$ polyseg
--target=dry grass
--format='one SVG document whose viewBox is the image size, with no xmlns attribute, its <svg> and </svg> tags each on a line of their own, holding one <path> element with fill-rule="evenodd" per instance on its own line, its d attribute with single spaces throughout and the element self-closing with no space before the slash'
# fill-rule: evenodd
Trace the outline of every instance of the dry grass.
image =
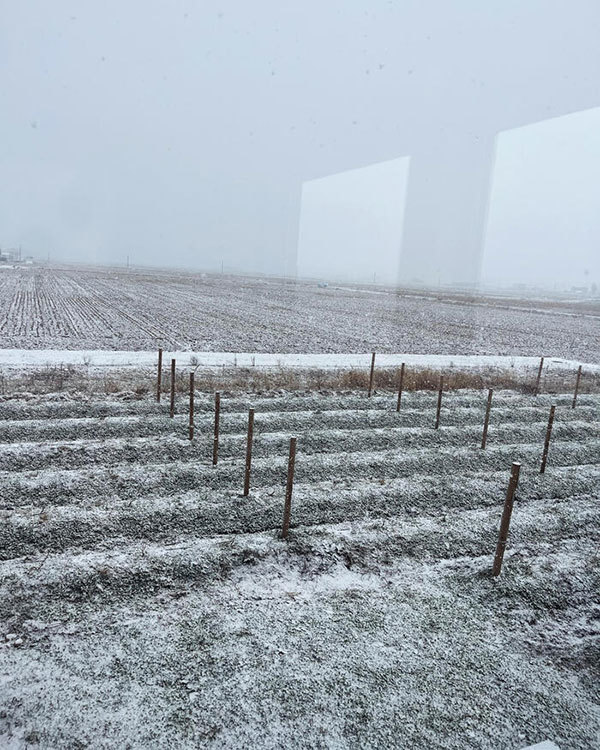
<svg viewBox="0 0 600 750">
<path fill-rule="evenodd" d="M 53 392 L 95 394 L 126 394 L 132 398 L 143 398 L 155 392 L 155 371 L 148 369 L 112 369 L 105 372 L 90 370 L 84 366 L 59 366 L 44 367 L 21 372 L 0 373 L 0 392 L 4 397 L 24 393 L 45 394 Z M 196 370 L 195 385 L 197 391 L 209 393 L 218 390 L 231 393 L 247 392 L 261 394 L 280 391 L 296 391 L 347 392 L 368 390 L 369 370 L 321 370 L 267 369 L 230 367 L 217 370 Z M 474 371 L 449 368 L 443 371 L 445 390 L 470 389 L 510 389 L 525 393 L 533 393 L 537 370 L 523 371 L 490 368 Z M 407 391 L 438 389 L 440 371 L 429 368 L 406 368 L 403 389 Z M 574 387 L 576 373 L 545 371 L 539 391 L 549 393 L 571 391 Z M 397 391 L 400 373 L 395 369 L 375 369 L 374 391 L 391 393 Z M 580 384 L 580 393 L 600 392 L 600 375 L 584 372 Z M 179 394 L 186 393 L 189 387 L 189 368 L 184 368 L 177 372 L 176 389 Z M 170 372 L 164 370 L 162 391 L 167 395 L 170 388 Z"/>
</svg>

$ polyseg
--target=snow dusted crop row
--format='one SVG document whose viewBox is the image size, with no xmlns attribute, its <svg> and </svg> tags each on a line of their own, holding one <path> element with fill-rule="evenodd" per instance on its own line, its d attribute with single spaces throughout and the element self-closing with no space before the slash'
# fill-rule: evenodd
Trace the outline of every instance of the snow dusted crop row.
<svg viewBox="0 0 600 750">
<path fill-rule="evenodd" d="M 440 430 L 433 430 L 436 393 L 407 393 L 400 414 L 390 396 L 322 395 L 224 396 L 219 465 L 211 466 L 212 398 L 198 394 L 196 440 L 186 440 L 185 402 L 170 420 L 167 405 L 144 399 L 27 396 L 0 401 L 0 665 L 3 689 L 0 735 L 21 748 L 34 742 L 42 747 L 291 747 L 447 747 L 514 748 L 552 736 L 560 747 L 590 748 L 598 735 L 597 622 L 600 468 L 599 395 L 582 394 L 574 410 L 571 394 L 531 396 L 495 393 L 488 447 L 479 447 L 487 393 L 470 391 L 445 394 Z M 493 580 L 489 574 L 511 461 L 523 462 L 502 576 Z M 288 436 L 299 437 L 290 536 L 280 540 Z M 256 408 L 256 439 L 249 497 L 241 497 L 248 406 Z M 547 473 L 538 471 L 549 405 L 558 404 Z"/>
<path fill-rule="evenodd" d="M 373 351 L 459 355 L 476 354 L 537 356 L 544 354 L 576 361 L 600 363 L 600 337 L 597 312 L 577 312 L 577 305 L 566 311 L 559 305 L 518 305 L 508 300 L 486 300 L 482 303 L 436 295 L 396 294 L 392 289 L 376 295 L 360 289 L 334 288 L 321 289 L 309 282 L 287 283 L 276 280 L 151 271 L 128 273 L 111 269 L 34 267 L 4 272 L 0 277 L 0 344 L 2 348 L 95 350 L 153 350 L 159 345 L 171 350 L 234 352 L 359 353 Z"/>
</svg>

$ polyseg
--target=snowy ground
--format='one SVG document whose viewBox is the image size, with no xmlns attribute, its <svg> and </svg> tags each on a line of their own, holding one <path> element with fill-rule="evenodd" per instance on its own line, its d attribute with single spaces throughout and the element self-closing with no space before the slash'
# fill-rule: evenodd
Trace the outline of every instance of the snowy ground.
<svg viewBox="0 0 600 750">
<path fill-rule="evenodd" d="M 181 367 L 199 367 L 205 369 L 216 369 L 224 367 L 243 367 L 329 370 L 334 369 L 365 369 L 370 367 L 372 354 L 336 354 L 250 353 L 173 351 L 163 351 L 163 365 L 168 368 L 171 358 L 175 358 Z M 0 349 L 0 369 L 20 370 L 39 367 L 64 365 L 97 370 L 112 368 L 143 368 L 156 366 L 158 351 L 78 350 L 64 350 Z M 514 356 L 446 354 L 441 355 L 376 353 L 376 368 L 398 368 L 404 362 L 408 368 L 469 369 L 538 370 L 540 357 Z M 557 357 L 546 357 L 545 362 L 545 371 L 576 371 L 580 362 Z M 600 364 L 585 363 L 585 369 L 589 373 L 600 373 Z"/>
<path fill-rule="evenodd" d="M 387 289 L 376 290 L 336 286 L 318 288 L 317 283 L 144 270 L 31 266 L 23 269 L 9 269 L 0 275 L 0 349 L 155 350 L 158 345 L 174 351 L 320 353 L 403 352 L 413 354 L 470 354 L 555 357 L 600 364 L 600 302 L 521 301 L 494 297 L 472 298 L 446 292 L 418 294 Z"/>
<path fill-rule="evenodd" d="M 582 394 L 574 410 L 570 394 L 532 397 L 506 391 L 495 394 L 487 449 L 479 449 L 486 393 L 466 390 L 444 395 L 441 429 L 433 430 L 436 395 L 430 392 L 406 393 L 399 415 L 392 395 L 234 395 L 223 400 L 219 465 L 212 467 L 212 398 L 197 394 L 196 440 L 188 442 L 184 400 L 171 421 L 165 405 L 127 395 L 83 400 L 72 395 L 4 397 L 0 404 L 0 617 L 0 746 L 9 748 L 158 747 L 363 748 L 376 747 L 514 750 L 551 738 L 563 750 L 597 747 L 600 742 L 599 544 L 600 540 L 600 395 Z M 523 464 L 503 574 L 495 580 L 489 574 L 509 471 L 514 459 Z M 299 437 L 290 538 L 279 539 L 289 436 Z M 252 489 L 248 499 L 241 496 L 248 405 L 256 407 Z M 547 470 L 538 474 L 550 402 L 558 404 Z"/>
</svg>

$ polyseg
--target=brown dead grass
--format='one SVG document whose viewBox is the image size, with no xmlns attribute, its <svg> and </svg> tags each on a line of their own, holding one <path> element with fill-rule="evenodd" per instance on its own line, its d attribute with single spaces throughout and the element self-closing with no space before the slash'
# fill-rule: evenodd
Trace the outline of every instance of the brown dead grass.
<svg viewBox="0 0 600 750">
<path fill-rule="evenodd" d="M 262 394 L 281 391 L 298 392 L 316 391 L 343 392 L 367 391 L 369 381 L 369 370 L 308 370 L 241 368 L 231 367 L 211 371 L 197 369 L 195 373 L 195 391 L 210 393 L 217 390 L 232 393 L 253 393 Z M 4 397 L 26 392 L 37 394 L 60 392 L 68 393 L 107 394 L 128 393 L 131 398 L 145 398 L 155 393 L 155 371 L 147 369 L 112 370 L 105 372 L 89 371 L 86 367 L 50 366 L 19 373 L 0 373 L 0 392 Z M 526 393 L 534 393 L 537 368 L 530 371 L 504 370 L 493 368 L 478 371 L 449 368 L 444 371 L 444 390 L 473 389 L 508 389 Z M 437 390 L 441 371 L 429 368 L 406 368 L 403 386 L 404 391 Z M 554 372 L 545 370 L 539 392 L 554 393 L 570 391 L 574 388 L 576 373 Z M 375 369 L 374 392 L 397 392 L 399 381 L 399 371 L 395 369 Z M 583 372 L 580 384 L 580 393 L 600 392 L 600 375 Z M 176 390 L 179 395 L 189 390 L 189 368 L 178 371 L 176 378 Z M 170 387 L 170 372 L 164 371 L 161 392 L 168 394 Z"/>
</svg>

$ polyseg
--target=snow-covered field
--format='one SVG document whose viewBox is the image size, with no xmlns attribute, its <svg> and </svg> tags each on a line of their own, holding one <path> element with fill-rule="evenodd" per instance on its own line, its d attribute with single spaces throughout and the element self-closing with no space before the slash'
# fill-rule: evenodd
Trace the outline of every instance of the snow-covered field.
<svg viewBox="0 0 600 750">
<path fill-rule="evenodd" d="M 563 750 L 600 747 L 600 544 L 600 394 L 600 310 L 595 303 L 517 300 L 340 287 L 241 277 L 152 271 L 33 266 L 5 270 L 0 281 L 0 748 L 44 748 L 465 748 L 515 750 L 549 738 Z M 454 390 L 444 395 L 440 430 L 434 430 L 436 393 L 408 390 L 397 414 L 393 380 L 402 361 L 417 387 L 419 371 L 439 370 L 463 385 L 503 384 L 531 392 L 541 354 L 546 357 L 540 396 L 495 390 L 487 449 L 480 446 L 486 391 Z M 196 438 L 187 440 L 187 399 L 179 394 L 175 418 L 152 399 L 158 346 L 177 360 L 180 394 L 187 386 L 188 370 L 197 369 Z M 490 571 L 511 462 L 523 464 L 503 574 L 494 580 Z M 299 438 L 290 537 L 280 539 L 289 437 Z M 338 391 L 368 369 L 372 350 L 386 395 Z M 250 497 L 242 497 L 248 407 L 257 409 Z M 212 466 L 213 385 L 223 390 L 219 463 Z M 548 468 L 542 476 L 539 468 L 550 403 L 557 404 Z M 569 408 L 578 364 L 585 366 L 577 408 Z"/>
<path fill-rule="evenodd" d="M 0 276 L 0 349 L 140 350 L 153 352 L 158 345 L 173 351 L 288 353 L 327 353 L 402 352 L 412 354 L 546 356 L 600 364 L 600 304 L 592 302 L 524 301 L 496 298 L 472 299 L 460 295 L 406 292 L 340 287 L 318 288 L 316 283 L 204 274 L 98 268 L 34 267 L 6 269 Z"/>
<path fill-rule="evenodd" d="M 444 395 L 440 430 L 434 430 L 436 393 L 406 392 L 398 415 L 393 395 L 233 395 L 223 398 L 219 465 L 212 467 L 212 397 L 197 393 L 196 439 L 190 444 L 183 398 L 172 421 L 166 405 L 131 395 L 86 398 L 71 394 L 5 397 L 0 402 L 1 555 L 0 746 L 59 748 L 259 747 L 264 748 L 467 748 L 513 750 L 550 738 L 563 750 L 596 748 L 600 742 L 600 601 L 600 395 L 581 394 L 574 410 L 571 394 L 533 397 L 507 391 L 495 393 L 487 449 L 479 449 L 486 393 L 458 390 Z M 503 572 L 496 580 L 489 575 L 511 462 L 523 462 Z M 280 540 L 288 441 L 293 434 L 299 438 L 290 537 Z M 254 455 L 250 497 L 241 497 L 248 406 L 256 408 Z M 558 404 L 546 474 L 538 473 L 550 402 Z"/>
</svg>

